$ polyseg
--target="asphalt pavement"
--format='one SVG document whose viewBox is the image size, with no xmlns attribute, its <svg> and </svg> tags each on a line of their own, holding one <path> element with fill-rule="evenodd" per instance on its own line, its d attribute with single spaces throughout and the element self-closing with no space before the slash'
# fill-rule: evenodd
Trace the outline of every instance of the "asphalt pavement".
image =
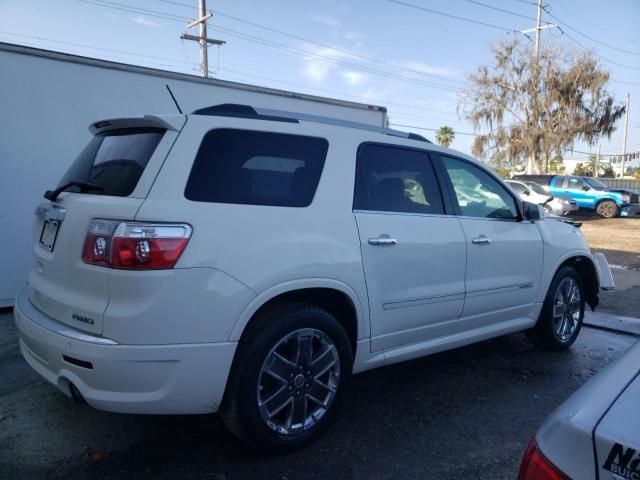
<svg viewBox="0 0 640 480">
<path fill-rule="evenodd" d="M 585 327 L 572 350 L 558 354 L 537 350 L 519 333 L 409 362 L 378 369 L 355 376 L 345 404 L 335 423 L 320 440 L 300 452 L 276 457 L 260 456 L 248 450 L 224 429 L 216 415 L 190 416 L 149 416 L 110 414 L 76 404 L 38 377 L 20 358 L 15 329 L 10 315 L 0 315 L 0 479 L 166 478 L 221 479 L 265 478 L 269 479 L 328 478 L 379 479 L 405 478 L 428 479 L 514 479 L 525 447 L 543 419 L 576 389 L 635 343 L 637 337 Z"/>
</svg>

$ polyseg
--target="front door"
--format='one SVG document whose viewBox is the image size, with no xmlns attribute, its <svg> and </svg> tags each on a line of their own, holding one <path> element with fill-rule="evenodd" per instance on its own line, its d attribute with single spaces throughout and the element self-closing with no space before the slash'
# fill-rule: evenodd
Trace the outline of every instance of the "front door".
<svg viewBox="0 0 640 480">
<path fill-rule="evenodd" d="M 469 161 L 441 155 L 442 164 L 447 174 L 467 242 L 466 298 L 461 319 L 459 323 L 461 331 L 491 326 L 501 323 L 531 318 L 537 310 L 536 299 L 540 286 L 543 256 L 543 242 L 536 223 L 521 220 L 514 195 L 489 174 Z"/>
<path fill-rule="evenodd" d="M 369 299 L 373 351 L 378 351 L 453 333 L 464 304 L 464 280 L 466 261 L 466 245 L 461 225 L 455 216 L 444 214 L 442 196 L 427 152 L 388 145 L 366 144 L 359 149 L 354 204 L 354 213 L 359 231 L 364 268 Z"/>
</svg>

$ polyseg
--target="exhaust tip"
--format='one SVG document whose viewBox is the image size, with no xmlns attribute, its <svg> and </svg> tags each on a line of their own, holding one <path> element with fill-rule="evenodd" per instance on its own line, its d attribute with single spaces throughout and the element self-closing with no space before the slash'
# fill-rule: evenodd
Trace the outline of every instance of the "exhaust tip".
<svg viewBox="0 0 640 480">
<path fill-rule="evenodd" d="M 74 384 L 70 382 L 69 385 L 69 390 L 74 401 L 78 404 L 86 404 L 86 401 L 79 390 L 78 389 Z"/>
</svg>

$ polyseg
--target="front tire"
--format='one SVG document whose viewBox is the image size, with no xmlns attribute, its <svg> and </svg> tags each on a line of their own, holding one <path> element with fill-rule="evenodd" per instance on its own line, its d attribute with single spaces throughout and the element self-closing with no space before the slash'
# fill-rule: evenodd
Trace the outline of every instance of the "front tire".
<svg viewBox="0 0 640 480">
<path fill-rule="evenodd" d="M 308 304 L 296 304 L 270 311 L 257 318 L 239 344 L 220 412 L 224 423 L 240 439 L 251 446 L 260 450 L 276 453 L 292 450 L 308 444 L 318 437 L 333 418 L 351 374 L 353 359 L 348 336 L 334 316 L 324 310 Z"/>
<path fill-rule="evenodd" d="M 604 218 L 613 218 L 618 216 L 619 210 L 617 205 L 614 201 L 610 200 L 604 200 L 598 204 L 596 208 L 596 211 L 598 215 Z"/>
<path fill-rule="evenodd" d="M 583 322 L 585 309 L 584 289 L 581 279 L 575 270 L 569 266 L 565 266 L 556 273 L 547 293 L 539 319 L 535 326 L 526 333 L 529 339 L 538 346 L 548 350 L 560 351 L 568 349 L 575 341 L 578 336 Z"/>
</svg>

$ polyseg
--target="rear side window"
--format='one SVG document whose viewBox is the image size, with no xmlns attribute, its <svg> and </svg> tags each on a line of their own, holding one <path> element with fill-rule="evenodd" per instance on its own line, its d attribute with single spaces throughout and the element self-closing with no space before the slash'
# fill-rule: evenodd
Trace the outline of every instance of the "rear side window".
<svg viewBox="0 0 640 480">
<path fill-rule="evenodd" d="M 444 214 L 440 192 L 431 163 L 426 152 L 387 145 L 365 144 L 360 148 L 357 161 L 356 180 L 354 198 L 354 209 L 363 210 L 431 214 Z"/>
<path fill-rule="evenodd" d="M 134 190 L 142 174 L 165 131 L 161 129 L 123 129 L 106 132 L 95 136 L 75 160 L 62 179 L 58 186 L 64 185 L 72 181 L 94 184 L 102 188 L 101 192 L 90 192 L 111 196 L 129 196 Z M 80 192 L 79 187 L 69 187 L 66 191 L 75 192 Z"/>
<path fill-rule="evenodd" d="M 320 138 L 269 132 L 226 129 L 218 129 L 207 132 L 199 149 L 190 174 L 185 191 L 186 198 L 192 201 L 293 207 L 306 207 L 311 203 L 315 194 L 323 168 L 328 148 L 327 140 Z"/>
</svg>

